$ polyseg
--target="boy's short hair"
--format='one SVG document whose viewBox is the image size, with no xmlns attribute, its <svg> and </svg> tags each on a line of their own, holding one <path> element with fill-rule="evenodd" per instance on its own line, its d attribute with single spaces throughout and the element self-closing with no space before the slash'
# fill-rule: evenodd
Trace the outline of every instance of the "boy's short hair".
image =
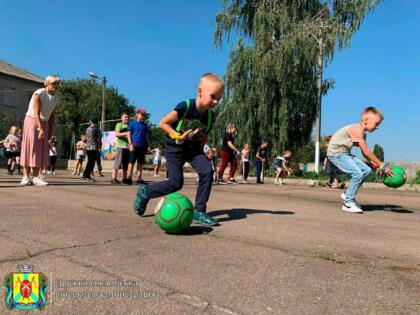
<svg viewBox="0 0 420 315">
<path fill-rule="evenodd" d="M 285 156 L 283 155 L 290 154 L 291 156 L 292 152 L 289 150 L 285 150 L 287 151 L 284 151 L 282 155 Z"/>
<path fill-rule="evenodd" d="M 120 113 L 120 117 L 124 115 L 128 115 L 129 114 L 125 111 L 123 111 Z"/>
<path fill-rule="evenodd" d="M 206 73 L 202 75 L 200 79 L 200 86 L 203 82 L 204 81 L 209 81 L 213 83 L 217 83 L 221 85 L 222 88 L 224 88 L 224 82 L 222 78 L 221 78 L 217 75 L 213 73 Z"/>
<path fill-rule="evenodd" d="M 237 128 L 236 124 L 234 123 L 229 123 L 227 126 L 227 130 L 231 129 L 232 128 Z"/>
<path fill-rule="evenodd" d="M 382 121 L 384 118 L 383 114 L 375 107 L 371 106 L 366 108 L 362 111 L 362 116 L 367 113 L 372 113 L 379 116 L 381 119 Z"/>
</svg>

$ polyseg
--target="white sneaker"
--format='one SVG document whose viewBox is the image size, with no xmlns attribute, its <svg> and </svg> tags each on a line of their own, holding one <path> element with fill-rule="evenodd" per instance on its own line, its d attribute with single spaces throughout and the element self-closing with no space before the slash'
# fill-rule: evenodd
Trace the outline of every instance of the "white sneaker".
<svg viewBox="0 0 420 315">
<path fill-rule="evenodd" d="M 340 195 L 340 196 L 343 202 L 345 202 L 346 198 L 346 196 L 344 192 Z M 355 205 L 356 203 L 357 207 L 361 208 L 360 204 L 356 201 L 355 200 Z"/>
<path fill-rule="evenodd" d="M 54 175 L 57 173 L 54 171 L 51 173 Z"/>
<path fill-rule="evenodd" d="M 73 176 L 78 175 L 80 174 L 76 173 L 76 171 L 75 170 L 72 174 Z"/>
<path fill-rule="evenodd" d="M 51 171 L 47 171 L 47 174 L 51 174 Z"/>
<path fill-rule="evenodd" d="M 278 184 L 278 180 L 276 178 L 274 181 L 275 186 L 276 185 Z"/>
<path fill-rule="evenodd" d="M 349 203 L 347 204 L 343 203 L 342 210 L 346 212 L 355 213 L 363 213 L 363 210 L 361 208 L 360 209 L 356 203 Z"/>
<path fill-rule="evenodd" d="M 247 180 L 243 180 L 242 183 L 243 184 L 248 184 L 248 181 Z"/>
<path fill-rule="evenodd" d="M 28 177 L 23 177 L 21 181 L 20 185 L 25 186 L 25 185 L 29 185 L 30 181 L 29 181 Z"/>
<path fill-rule="evenodd" d="M 34 177 L 33 180 L 33 184 L 36 186 L 44 186 L 48 185 L 48 182 L 47 182 L 40 178 L 36 177 Z"/>
<path fill-rule="evenodd" d="M 283 180 L 281 179 L 279 179 L 277 183 L 278 186 L 279 184 L 279 186 L 283 185 Z"/>
</svg>

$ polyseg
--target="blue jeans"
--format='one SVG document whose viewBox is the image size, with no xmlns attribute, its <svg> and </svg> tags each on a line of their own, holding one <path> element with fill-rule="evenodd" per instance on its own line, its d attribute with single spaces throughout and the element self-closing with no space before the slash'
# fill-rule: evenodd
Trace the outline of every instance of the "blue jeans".
<svg viewBox="0 0 420 315">
<path fill-rule="evenodd" d="M 368 176 L 372 170 L 365 163 L 358 158 L 354 156 L 346 154 L 341 154 L 334 156 L 328 156 L 328 160 L 339 169 L 343 172 L 350 175 L 351 179 L 348 187 L 346 191 L 346 196 L 345 203 L 351 202 L 355 202 L 357 192 L 364 181 Z"/>
</svg>

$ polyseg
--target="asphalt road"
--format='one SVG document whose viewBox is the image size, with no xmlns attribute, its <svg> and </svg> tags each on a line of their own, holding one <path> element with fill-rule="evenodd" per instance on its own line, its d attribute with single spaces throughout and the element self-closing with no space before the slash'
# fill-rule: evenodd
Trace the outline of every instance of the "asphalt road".
<svg viewBox="0 0 420 315">
<path fill-rule="evenodd" d="M 359 192 L 359 201 L 366 211 L 361 215 L 342 212 L 338 190 L 285 185 L 281 187 L 270 184 L 260 185 L 214 186 L 208 206 L 210 214 L 220 219 L 221 225 L 213 228 L 193 226 L 183 235 L 167 235 L 153 223 L 153 210 L 159 199 L 150 201 L 146 217 L 137 217 L 131 208 L 136 187 L 109 185 L 109 178 L 102 178 L 95 184 L 87 184 L 67 173 L 51 177 L 51 185 L 47 187 L 18 187 L 18 177 L 8 177 L 2 169 L 0 176 L 0 270 L 1 276 L 17 271 L 17 265 L 30 264 L 49 277 L 48 304 L 42 312 L 28 312 L 35 314 L 198 314 L 416 314 L 420 314 L 420 193 L 366 190 Z M 194 201 L 196 185 L 194 179 L 187 179 L 183 191 Z M 8 313 L 4 300 L 0 305 L 0 314 Z"/>
</svg>

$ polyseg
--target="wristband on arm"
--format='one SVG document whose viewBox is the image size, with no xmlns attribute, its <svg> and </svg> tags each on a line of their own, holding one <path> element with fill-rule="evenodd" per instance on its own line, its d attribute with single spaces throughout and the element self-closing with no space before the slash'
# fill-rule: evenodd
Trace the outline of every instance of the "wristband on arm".
<svg viewBox="0 0 420 315">
<path fill-rule="evenodd" d="M 387 169 L 389 165 L 389 163 L 385 163 L 385 162 L 381 164 L 380 169 L 381 171 L 385 171 L 386 167 Z"/>
<path fill-rule="evenodd" d="M 169 133 L 169 137 L 174 140 L 175 140 L 175 143 L 177 144 L 181 144 L 184 142 L 180 140 L 181 135 L 179 133 L 175 132 L 171 133 Z"/>
</svg>

